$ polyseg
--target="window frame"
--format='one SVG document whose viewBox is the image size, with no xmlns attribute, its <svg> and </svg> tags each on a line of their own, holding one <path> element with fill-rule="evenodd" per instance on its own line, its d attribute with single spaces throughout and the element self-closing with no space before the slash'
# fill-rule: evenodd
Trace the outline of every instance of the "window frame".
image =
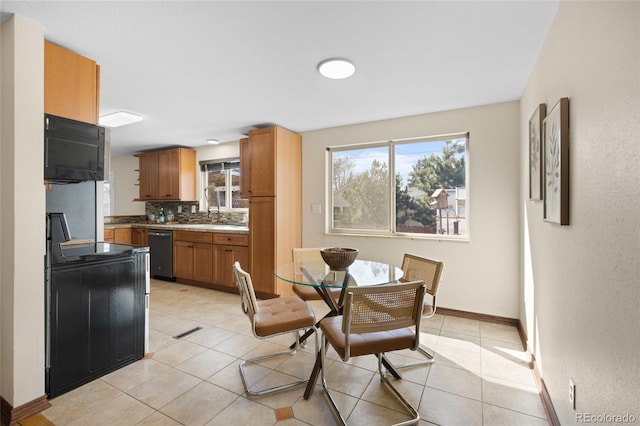
<svg viewBox="0 0 640 426">
<path fill-rule="evenodd" d="M 237 169 L 241 174 L 240 165 L 240 159 L 236 157 L 231 158 L 210 160 L 204 160 L 199 162 L 200 167 L 201 195 L 201 204 L 206 212 L 220 211 L 221 212 L 248 212 L 248 207 L 238 207 L 236 208 L 228 206 L 233 206 L 233 189 L 232 180 L 230 174 L 232 170 Z M 208 165 L 217 165 L 219 164 L 223 165 L 222 170 L 226 171 L 225 188 L 225 200 L 224 207 L 218 207 L 209 204 L 206 195 L 206 190 L 208 186 L 208 178 L 207 174 L 211 171 L 206 169 Z M 227 164 L 232 164 L 235 166 L 231 168 L 223 168 Z"/>
<path fill-rule="evenodd" d="M 325 222 L 325 233 L 329 235 L 382 237 L 387 238 L 422 239 L 461 241 L 470 241 L 470 235 L 470 175 L 469 159 L 470 143 L 470 131 L 446 134 L 404 138 L 331 146 L 326 147 L 325 154 L 326 175 L 325 186 L 325 203 L 326 207 Z M 443 141 L 465 138 L 464 151 L 465 194 L 464 203 L 465 233 L 457 235 L 453 234 L 397 232 L 396 216 L 396 146 L 420 142 L 432 142 Z M 338 152 L 353 151 L 361 149 L 379 148 L 388 147 L 388 182 L 389 210 L 388 214 L 389 224 L 387 229 L 338 228 L 334 227 L 333 166 L 333 153 Z"/>
</svg>

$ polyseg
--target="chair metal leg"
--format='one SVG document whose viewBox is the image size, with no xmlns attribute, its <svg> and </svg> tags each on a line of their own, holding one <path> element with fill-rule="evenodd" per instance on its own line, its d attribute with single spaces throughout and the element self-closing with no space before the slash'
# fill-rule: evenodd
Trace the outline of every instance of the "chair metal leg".
<svg viewBox="0 0 640 426">
<path fill-rule="evenodd" d="M 280 356 L 289 355 L 294 355 L 297 351 L 299 346 L 296 343 L 295 348 L 284 351 L 266 355 L 246 360 L 240 363 L 239 367 L 242 383 L 247 395 L 254 397 L 258 397 L 288 389 L 304 385 L 309 381 L 307 380 L 301 380 L 278 386 L 259 390 L 251 390 L 246 377 L 246 365 L 258 363 L 262 361 Z M 296 338 L 296 342 L 298 342 L 298 331 L 293 333 Z M 317 336 L 316 338 L 316 348 L 318 347 Z"/>
<path fill-rule="evenodd" d="M 398 423 L 393 426 L 401 426 L 418 424 L 420 417 L 417 411 L 393 385 L 386 375 L 382 372 L 382 362 L 384 354 L 378 354 L 378 370 L 380 377 L 381 381 L 388 387 L 411 415 L 412 419 L 399 423 Z"/>
<path fill-rule="evenodd" d="M 336 421 L 342 426 L 346 426 L 346 421 L 343 417 L 330 393 L 326 382 L 325 375 L 326 348 L 327 339 L 322 336 L 322 343 L 320 359 L 321 381 L 324 392 L 325 397 L 329 404 Z"/>
<path fill-rule="evenodd" d="M 397 369 L 409 368 L 419 366 L 431 364 L 435 362 L 434 356 L 430 353 L 421 345 L 417 348 L 417 351 L 424 355 L 427 359 L 426 360 L 418 361 L 400 365 L 393 365 L 394 368 Z"/>
</svg>

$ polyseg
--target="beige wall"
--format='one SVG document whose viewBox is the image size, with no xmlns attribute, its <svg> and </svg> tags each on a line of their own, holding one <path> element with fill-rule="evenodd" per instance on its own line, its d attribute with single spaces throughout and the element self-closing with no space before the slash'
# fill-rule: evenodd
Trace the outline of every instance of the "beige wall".
<svg viewBox="0 0 640 426">
<path fill-rule="evenodd" d="M 3 23 L 1 29 L 1 88 L 2 93 L 0 147 L 1 174 L 0 189 L 0 236 L 2 242 L 0 256 L 0 279 L 1 307 L 0 328 L 1 338 L 0 395 L 14 407 L 18 407 L 44 395 L 44 305 L 45 195 L 42 163 L 33 160 L 43 157 L 43 102 L 44 60 L 43 29 L 40 25 L 21 17 L 13 17 Z"/>
<path fill-rule="evenodd" d="M 576 413 L 611 414 L 633 414 L 640 422 L 640 400 L 637 393 L 640 380 L 640 284 L 640 192 L 638 184 L 640 170 L 640 2 L 562 2 L 521 100 L 521 203 L 524 207 L 522 222 L 522 289 L 521 320 L 525 323 L 528 336 L 561 423 L 574 424 Z M 570 97 L 570 226 L 561 227 L 543 221 L 543 202 L 528 201 L 527 127 L 529 119 L 537 104 L 544 102 L 549 109 L 562 97 Z M 571 409 L 568 399 L 569 378 L 576 382 L 576 412 Z"/>
<path fill-rule="evenodd" d="M 360 257 L 386 261 L 399 265 L 405 252 L 443 260 L 445 265 L 439 295 L 439 306 L 512 318 L 517 318 L 519 313 L 518 265 L 519 169 L 519 102 L 504 103 L 314 131 L 303 133 L 303 245 L 308 247 L 340 245 L 360 248 Z M 325 147 L 330 146 L 393 139 L 466 132 L 470 132 L 468 165 L 470 176 L 470 186 L 468 192 L 469 242 L 419 239 L 333 236 L 325 234 Z M 310 207 L 315 203 L 321 204 L 323 214 L 313 214 Z"/>
</svg>

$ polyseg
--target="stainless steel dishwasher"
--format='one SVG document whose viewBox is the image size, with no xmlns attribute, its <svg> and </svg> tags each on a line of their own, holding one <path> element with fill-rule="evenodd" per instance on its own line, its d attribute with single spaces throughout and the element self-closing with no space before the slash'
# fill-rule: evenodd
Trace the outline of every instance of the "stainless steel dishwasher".
<svg viewBox="0 0 640 426">
<path fill-rule="evenodd" d="M 173 254 L 172 231 L 164 229 L 150 229 L 148 232 L 148 242 L 150 249 L 151 266 L 150 273 L 156 278 L 173 280 Z"/>
</svg>

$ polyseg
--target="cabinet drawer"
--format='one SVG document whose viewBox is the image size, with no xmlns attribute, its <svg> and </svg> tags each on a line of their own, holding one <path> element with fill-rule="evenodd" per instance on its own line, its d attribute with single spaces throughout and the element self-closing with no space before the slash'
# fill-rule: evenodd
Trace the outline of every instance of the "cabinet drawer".
<svg viewBox="0 0 640 426">
<path fill-rule="evenodd" d="M 234 245 L 243 246 L 248 246 L 248 235 L 243 234 L 221 233 L 214 233 L 213 240 L 214 244 Z"/>
<path fill-rule="evenodd" d="M 173 231 L 173 241 L 182 241 L 202 243 L 207 243 L 212 244 L 212 234 L 208 232 L 179 231 Z"/>
</svg>

